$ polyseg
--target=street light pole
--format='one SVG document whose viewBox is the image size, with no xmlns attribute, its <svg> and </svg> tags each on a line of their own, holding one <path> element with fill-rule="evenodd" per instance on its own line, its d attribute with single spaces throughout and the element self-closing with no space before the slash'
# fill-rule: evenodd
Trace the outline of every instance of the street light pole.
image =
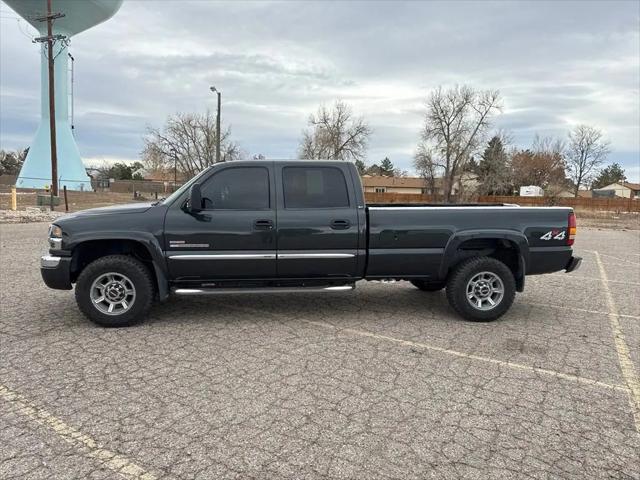
<svg viewBox="0 0 640 480">
<path fill-rule="evenodd" d="M 221 115 L 221 92 L 211 85 L 210 89 L 212 92 L 217 94 L 217 106 L 216 129 L 216 163 L 219 163 L 221 160 L 220 155 L 221 133 L 220 129 Z"/>
<path fill-rule="evenodd" d="M 177 183 L 177 163 L 178 159 L 177 152 L 175 148 L 171 148 L 171 152 L 174 158 L 174 180 L 173 191 L 177 190 L 176 189 Z"/>
</svg>

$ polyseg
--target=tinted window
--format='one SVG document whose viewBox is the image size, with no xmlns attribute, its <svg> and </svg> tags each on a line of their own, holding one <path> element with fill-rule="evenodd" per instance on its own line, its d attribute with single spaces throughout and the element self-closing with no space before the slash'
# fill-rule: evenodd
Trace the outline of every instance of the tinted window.
<svg viewBox="0 0 640 480">
<path fill-rule="evenodd" d="M 225 169 L 213 175 L 202 187 L 201 192 L 204 209 L 231 209 L 244 210 L 269 209 L 269 183 L 268 170 L 262 167 L 237 167 Z"/>
<path fill-rule="evenodd" d="M 330 167 L 285 167 L 283 171 L 284 196 L 285 208 L 332 208 L 349 206 L 348 193 L 345 179 L 341 169 Z"/>
</svg>

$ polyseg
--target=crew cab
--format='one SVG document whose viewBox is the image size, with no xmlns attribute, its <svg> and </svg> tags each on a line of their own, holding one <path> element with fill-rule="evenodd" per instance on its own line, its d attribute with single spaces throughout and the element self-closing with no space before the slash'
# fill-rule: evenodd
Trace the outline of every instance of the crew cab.
<svg viewBox="0 0 640 480">
<path fill-rule="evenodd" d="M 141 203 L 86 210 L 59 218 L 49 229 L 49 253 L 41 258 L 41 275 L 49 288 L 70 290 L 75 283 L 75 296 L 80 310 L 92 321 L 107 327 L 127 326 L 142 320 L 156 298 L 162 302 L 170 295 L 201 295 L 246 292 L 331 292 L 352 290 L 358 280 L 403 280 L 428 293 L 445 288 L 450 306 L 468 321 L 493 321 L 509 310 L 516 293 L 524 290 L 525 276 L 577 269 L 582 261 L 571 253 L 577 226 L 571 207 L 521 207 L 514 205 L 366 205 L 358 171 L 352 163 L 337 161 L 259 161 L 222 162 L 206 169 L 167 198 L 157 203 Z"/>
</svg>

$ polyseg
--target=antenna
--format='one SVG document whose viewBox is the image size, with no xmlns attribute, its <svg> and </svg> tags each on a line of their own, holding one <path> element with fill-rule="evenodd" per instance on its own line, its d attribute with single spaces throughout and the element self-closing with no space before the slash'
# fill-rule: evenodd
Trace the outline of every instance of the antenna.
<svg viewBox="0 0 640 480">
<path fill-rule="evenodd" d="M 68 53 L 68 56 L 71 61 L 70 76 L 71 77 L 70 84 L 70 105 L 71 109 L 70 122 L 71 129 L 75 138 L 75 134 L 74 127 L 75 129 L 74 120 L 74 71 L 75 59 L 71 53 Z"/>
</svg>

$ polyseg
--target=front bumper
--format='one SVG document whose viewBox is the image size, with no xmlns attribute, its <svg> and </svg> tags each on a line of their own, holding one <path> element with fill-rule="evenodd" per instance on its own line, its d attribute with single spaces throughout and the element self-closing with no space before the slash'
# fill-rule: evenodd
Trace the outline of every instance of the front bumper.
<svg viewBox="0 0 640 480">
<path fill-rule="evenodd" d="M 41 268 L 40 266 L 41 275 L 45 283 L 48 287 L 53 289 L 68 290 L 72 289 L 70 269 L 71 265 L 71 257 L 61 257 L 49 255 L 45 255 L 41 257 Z"/>
<path fill-rule="evenodd" d="M 573 271 L 578 269 L 581 265 L 582 261 L 582 257 L 574 257 L 572 256 L 567 264 L 565 268 L 567 274 Z"/>
</svg>

